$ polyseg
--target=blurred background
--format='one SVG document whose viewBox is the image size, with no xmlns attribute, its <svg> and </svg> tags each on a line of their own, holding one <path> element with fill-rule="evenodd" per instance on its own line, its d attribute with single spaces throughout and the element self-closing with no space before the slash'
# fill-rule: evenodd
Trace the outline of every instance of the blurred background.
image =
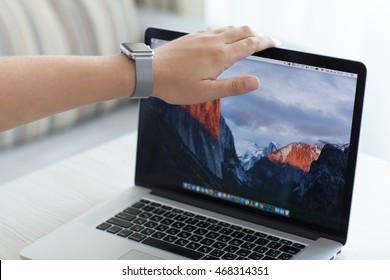
<svg viewBox="0 0 390 280">
<path fill-rule="evenodd" d="M 193 32 L 205 27 L 248 24 L 260 32 L 277 38 L 283 43 L 281 47 L 362 61 L 368 67 L 368 74 L 360 151 L 385 160 L 390 160 L 390 150 L 387 146 L 390 139 L 390 126 L 386 124 L 390 117 L 390 87 L 385 79 L 390 72 L 390 38 L 388 30 L 390 26 L 390 2 L 378 0 L 365 1 L 339 0 L 296 0 L 292 1 L 282 0 L 267 1 L 262 0 L 60 0 L 0 0 L 0 56 L 17 55 L 63 54 L 82 55 L 104 55 L 118 53 L 119 43 L 126 41 L 142 41 L 144 30 L 150 26 L 165 28 L 188 32 Z M 135 130 L 137 126 L 137 102 L 125 99 L 87 106 L 56 115 L 21 127 L 0 133 L 0 184 Z"/>
</svg>

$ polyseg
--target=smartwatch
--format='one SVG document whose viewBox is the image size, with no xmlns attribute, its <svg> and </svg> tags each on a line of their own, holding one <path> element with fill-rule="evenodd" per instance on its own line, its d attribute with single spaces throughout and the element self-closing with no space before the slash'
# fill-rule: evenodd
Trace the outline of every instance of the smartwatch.
<svg viewBox="0 0 390 280">
<path fill-rule="evenodd" d="M 150 47 L 143 43 L 122 43 L 120 46 L 120 51 L 134 61 L 135 65 L 136 78 L 135 87 L 133 93 L 128 97 L 133 98 L 147 98 L 151 96 L 152 92 L 154 79 L 153 66 L 153 56 L 154 52 Z"/>
</svg>

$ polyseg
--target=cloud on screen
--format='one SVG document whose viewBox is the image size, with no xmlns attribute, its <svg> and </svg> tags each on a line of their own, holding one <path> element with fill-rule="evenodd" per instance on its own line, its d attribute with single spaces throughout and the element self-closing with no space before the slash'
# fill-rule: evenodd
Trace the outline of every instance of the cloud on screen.
<svg viewBox="0 0 390 280">
<path fill-rule="evenodd" d="M 252 93 L 236 97 L 222 99 L 222 113 L 233 132 L 235 139 L 254 141 L 260 145 L 267 145 L 271 141 L 276 141 L 283 145 L 294 142 L 316 143 L 319 139 L 335 143 L 348 143 L 349 141 L 356 81 L 351 78 L 320 72 L 267 63 L 246 59 L 237 63 L 222 74 L 221 79 L 237 75 L 257 75 L 260 80 L 260 88 Z"/>
</svg>

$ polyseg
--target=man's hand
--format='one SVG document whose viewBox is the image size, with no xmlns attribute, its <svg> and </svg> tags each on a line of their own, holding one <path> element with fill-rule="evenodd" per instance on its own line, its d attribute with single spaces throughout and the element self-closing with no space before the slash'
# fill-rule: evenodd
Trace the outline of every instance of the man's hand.
<svg viewBox="0 0 390 280">
<path fill-rule="evenodd" d="M 257 34 L 247 26 L 237 27 L 227 27 L 216 29 L 209 29 L 184 36 L 159 47 L 155 49 L 154 67 L 155 81 L 152 95 L 172 104 L 196 104 L 228 96 L 240 95 L 255 90 L 259 87 L 259 81 L 257 77 L 253 76 L 241 76 L 223 80 L 216 80 L 221 73 L 239 60 L 244 58 L 255 52 L 268 48 L 277 46 L 279 42 L 269 37 Z"/>
</svg>

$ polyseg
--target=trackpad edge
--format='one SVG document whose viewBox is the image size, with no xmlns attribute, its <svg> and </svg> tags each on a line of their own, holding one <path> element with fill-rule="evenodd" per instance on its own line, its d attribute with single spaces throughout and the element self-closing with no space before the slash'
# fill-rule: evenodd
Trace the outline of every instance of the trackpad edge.
<svg viewBox="0 0 390 280">
<path fill-rule="evenodd" d="M 162 260 L 162 258 L 152 255 L 146 253 L 133 249 L 118 259 L 121 260 Z"/>
</svg>

